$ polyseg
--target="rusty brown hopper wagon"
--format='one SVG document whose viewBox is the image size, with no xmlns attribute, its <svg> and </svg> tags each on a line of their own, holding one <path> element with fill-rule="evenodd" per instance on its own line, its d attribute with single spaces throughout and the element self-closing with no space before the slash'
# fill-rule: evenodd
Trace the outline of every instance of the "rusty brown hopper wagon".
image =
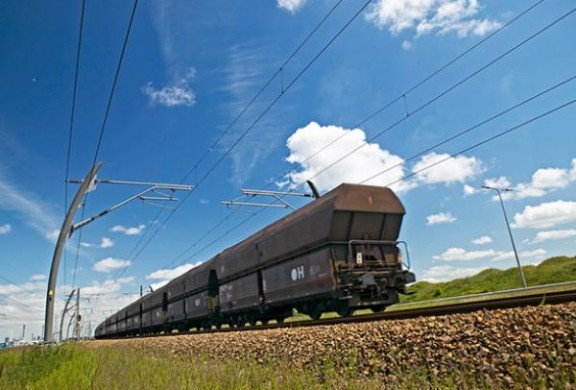
<svg viewBox="0 0 576 390">
<path fill-rule="evenodd" d="M 398 293 L 404 293 L 406 284 L 414 281 L 414 275 L 405 268 L 398 238 L 405 210 L 398 198 L 390 189 L 382 187 L 343 184 L 317 200 L 281 219 L 174 280 L 107 319 L 96 330 L 96 337 L 110 337 L 151 333 L 175 329 L 208 328 L 225 324 L 232 326 L 243 326 L 247 323 L 266 323 L 271 319 L 281 322 L 295 310 L 317 319 L 325 311 L 336 311 L 345 317 L 360 308 L 370 308 L 377 312 L 398 301 Z M 122 321 L 122 327 L 118 327 L 118 318 Z"/>
</svg>

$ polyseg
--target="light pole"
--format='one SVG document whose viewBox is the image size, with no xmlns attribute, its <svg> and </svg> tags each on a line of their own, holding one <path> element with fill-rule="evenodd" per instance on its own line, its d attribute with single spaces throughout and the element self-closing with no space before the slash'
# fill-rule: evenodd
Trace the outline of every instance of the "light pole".
<svg viewBox="0 0 576 390">
<path fill-rule="evenodd" d="M 522 283 L 524 288 L 527 288 L 525 277 L 520 262 L 514 240 L 506 212 L 501 194 L 501 191 L 512 191 L 512 189 L 507 188 L 503 189 L 487 186 L 482 186 L 482 188 L 489 190 L 493 190 L 497 193 L 501 206 L 504 217 L 509 235 L 513 249 L 518 269 L 521 277 Z"/>
</svg>

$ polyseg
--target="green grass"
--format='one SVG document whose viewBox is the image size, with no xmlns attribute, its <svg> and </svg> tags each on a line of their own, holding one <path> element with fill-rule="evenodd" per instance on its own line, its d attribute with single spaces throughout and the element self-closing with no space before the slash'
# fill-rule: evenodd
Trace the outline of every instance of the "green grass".
<svg viewBox="0 0 576 390">
<path fill-rule="evenodd" d="M 521 281 L 517 267 L 505 270 L 487 269 L 474 276 L 463 278 L 441 283 L 419 282 L 415 283 L 408 288 L 412 295 L 402 296 L 402 303 L 418 302 L 438 299 L 514 289 L 522 287 Z M 524 266 L 523 270 L 527 284 L 530 287 L 563 282 L 576 281 L 576 257 L 554 257 L 544 261 L 537 266 Z"/>
<path fill-rule="evenodd" d="M 358 389 L 373 388 L 374 380 L 340 375 L 330 367 L 323 367 L 312 369 L 292 369 L 286 364 L 261 365 L 257 362 L 215 362 L 206 357 L 186 361 L 180 356 L 173 355 L 165 351 L 158 351 L 153 354 L 139 349 L 117 348 L 92 348 L 81 345 L 42 346 L 25 348 L 16 348 L 0 352 L 0 389 L 123 389 L 160 389 L 164 390 L 177 389 L 304 389 L 341 388 Z"/>
<path fill-rule="evenodd" d="M 491 377 L 486 372 L 482 373 L 459 369 L 448 375 L 442 375 L 424 365 L 415 365 L 404 362 L 384 372 L 373 372 L 368 374 L 360 368 L 354 351 L 343 351 L 336 356 L 320 357 L 306 368 L 295 368 L 287 361 L 268 361 L 265 365 L 250 359 L 227 362 L 217 361 L 208 357 L 185 356 L 167 351 L 148 350 L 124 347 L 93 347 L 89 344 L 55 346 L 39 346 L 27 348 L 16 348 L 0 352 L 0 389 L 72 389 L 76 390 L 89 389 L 160 389 L 164 390 L 179 389 L 352 389 L 480 389 L 513 388 L 564 388 L 567 383 L 574 383 L 574 372 L 557 372 L 552 380 L 543 373 L 539 378 L 528 378 L 522 371 L 507 378 Z"/>
</svg>

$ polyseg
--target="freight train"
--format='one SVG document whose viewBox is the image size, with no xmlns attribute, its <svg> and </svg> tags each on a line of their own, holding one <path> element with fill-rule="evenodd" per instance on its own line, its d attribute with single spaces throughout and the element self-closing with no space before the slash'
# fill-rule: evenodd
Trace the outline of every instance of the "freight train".
<svg viewBox="0 0 576 390">
<path fill-rule="evenodd" d="M 324 312 L 335 311 L 342 316 L 351 315 L 356 309 L 369 308 L 377 312 L 398 301 L 400 293 L 405 293 L 406 285 L 416 279 L 410 270 L 407 248 L 398 238 L 405 209 L 396 195 L 389 188 L 361 185 L 343 184 L 328 193 L 254 234 L 129 305 L 106 319 L 95 330 L 95 338 L 123 337 L 168 332 L 219 328 L 223 325 L 238 327 L 260 323 L 265 324 L 272 320 L 281 323 L 293 314 L 294 309 L 317 320 Z"/>
</svg>

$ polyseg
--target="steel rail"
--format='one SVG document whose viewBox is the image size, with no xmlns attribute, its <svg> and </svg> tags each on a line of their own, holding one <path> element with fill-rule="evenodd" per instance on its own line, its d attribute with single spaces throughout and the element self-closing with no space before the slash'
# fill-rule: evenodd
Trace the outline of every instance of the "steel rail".
<svg viewBox="0 0 576 390">
<path fill-rule="evenodd" d="M 535 306 L 547 304 L 557 304 L 576 301 L 576 288 L 562 291 L 538 292 L 524 295 L 501 298 L 491 298 L 481 301 L 461 302 L 442 305 L 387 311 L 380 313 L 366 314 L 347 317 L 338 317 L 315 320 L 306 320 L 282 323 L 241 327 L 229 327 L 218 329 L 202 330 L 182 332 L 172 332 L 156 334 L 147 334 L 136 336 L 123 336 L 111 337 L 107 339 L 147 338 L 156 337 L 167 337 L 181 335 L 191 335 L 198 334 L 255 331 L 286 328 L 294 328 L 346 324 L 393 320 L 411 319 L 421 317 L 441 316 L 455 314 L 463 314 L 483 310 L 507 309 L 516 307 Z M 467 297 L 457 297 L 463 300 Z"/>
</svg>

